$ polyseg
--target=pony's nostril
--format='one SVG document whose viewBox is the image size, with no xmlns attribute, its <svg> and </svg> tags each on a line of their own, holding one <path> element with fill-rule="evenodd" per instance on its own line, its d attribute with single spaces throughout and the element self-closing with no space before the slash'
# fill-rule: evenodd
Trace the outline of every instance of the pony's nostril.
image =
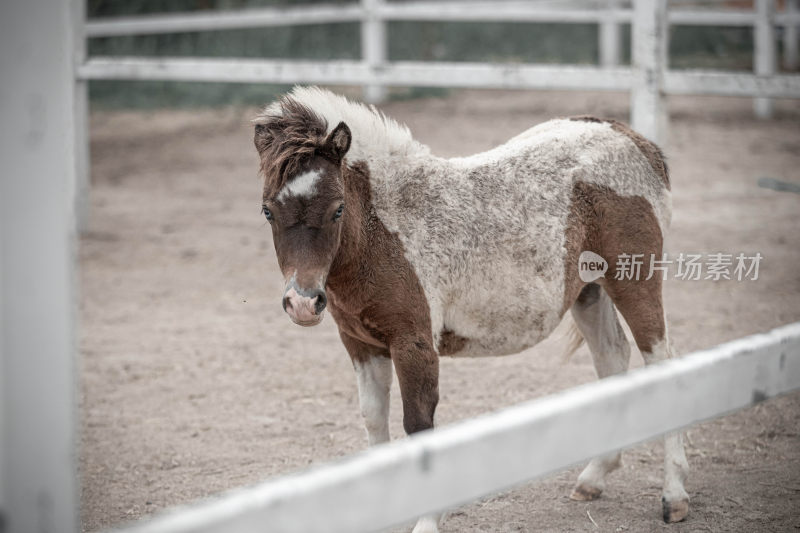
<svg viewBox="0 0 800 533">
<path fill-rule="evenodd" d="M 326 306 L 327 302 L 326 296 L 324 291 L 321 290 L 316 293 L 315 312 L 318 315 L 322 313 Z"/>
<path fill-rule="evenodd" d="M 285 312 L 287 311 L 287 308 L 291 308 L 292 306 L 289 296 L 285 296 L 282 301 L 282 305 Z"/>
</svg>

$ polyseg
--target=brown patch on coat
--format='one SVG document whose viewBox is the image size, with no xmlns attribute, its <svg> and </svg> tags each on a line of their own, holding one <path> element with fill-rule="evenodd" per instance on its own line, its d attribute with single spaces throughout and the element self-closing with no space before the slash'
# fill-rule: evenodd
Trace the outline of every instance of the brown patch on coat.
<svg viewBox="0 0 800 533">
<path fill-rule="evenodd" d="M 465 347 L 467 340 L 466 338 L 460 336 L 449 330 L 441 330 L 438 346 L 438 351 L 440 355 L 452 355 L 458 353 Z"/>
<path fill-rule="evenodd" d="M 360 161 L 352 166 L 344 165 L 342 171 L 346 209 L 342 221 L 341 241 L 327 276 L 328 306 L 352 359 L 362 361 L 376 355 L 390 355 L 394 363 L 402 395 L 404 410 L 404 427 L 409 434 L 433 427 L 433 418 L 438 399 L 438 356 L 433 348 L 429 309 L 422 287 L 412 267 L 405 257 L 402 244 L 397 236 L 388 231 L 376 214 L 373 206 L 367 165 Z"/>
<path fill-rule="evenodd" d="M 569 120 L 597 123 L 609 123 L 612 129 L 630 138 L 640 151 L 647 159 L 652 168 L 661 179 L 668 190 L 671 188 L 668 169 L 665 156 L 658 146 L 641 135 L 622 122 L 612 119 L 605 119 L 587 115 L 583 116 L 570 117 Z"/>
<path fill-rule="evenodd" d="M 430 315 L 426 297 L 416 274 L 404 254 L 404 248 L 397 235 L 390 233 L 377 215 L 373 206 L 368 167 L 364 162 L 344 167 L 345 201 L 347 206 L 340 249 L 331 267 L 327 282 L 331 312 L 342 334 L 358 339 L 370 349 L 349 352 L 354 359 L 361 359 L 382 346 L 390 355 L 394 363 L 402 394 L 405 430 L 409 434 L 432 427 L 435 409 L 438 402 L 438 356 L 433 348 Z"/>
<path fill-rule="evenodd" d="M 341 328 L 339 328 L 339 333 L 343 344 L 351 357 L 351 360 L 354 364 L 356 361 L 363 362 L 375 357 L 383 357 L 390 358 L 390 354 L 388 348 L 384 347 L 378 347 L 371 343 L 366 343 L 359 339 L 352 337 Z"/>
<path fill-rule="evenodd" d="M 609 267 L 604 277 L 595 282 L 603 286 L 629 325 L 640 350 L 650 352 L 653 344 L 664 338 L 666 332 L 662 301 L 662 278 L 658 271 L 648 281 L 651 254 L 660 259 L 662 253 L 663 239 L 656 215 L 650 203 L 642 196 L 620 196 L 608 187 L 578 181 L 573 187 L 565 241 L 565 289 L 562 313 L 567 311 L 578 299 L 586 285 L 578 276 L 578 259 L 581 252 L 588 250 L 596 253 L 608 261 Z M 643 254 L 639 280 L 616 280 L 617 268 L 617 258 L 622 254 Z"/>
</svg>

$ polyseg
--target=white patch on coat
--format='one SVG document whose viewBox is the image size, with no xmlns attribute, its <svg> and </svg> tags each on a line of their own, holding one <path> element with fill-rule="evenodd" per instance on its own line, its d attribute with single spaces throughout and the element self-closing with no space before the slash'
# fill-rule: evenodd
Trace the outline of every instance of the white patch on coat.
<svg viewBox="0 0 800 533">
<path fill-rule="evenodd" d="M 579 476 L 571 498 L 580 500 L 585 498 L 580 496 L 576 498 L 576 494 L 601 494 L 605 489 L 606 484 L 605 479 L 608 474 L 619 468 L 622 464 L 622 454 L 620 450 L 606 455 L 594 458 L 584 469 Z"/>
<path fill-rule="evenodd" d="M 299 174 L 286 183 L 277 196 L 275 200 L 281 202 L 289 196 L 302 197 L 309 197 L 315 192 L 317 182 L 321 176 L 320 170 L 315 169 Z"/>
<path fill-rule="evenodd" d="M 411 533 L 438 533 L 439 531 L 438 526 L 441 516 L 439 515 L 429 515 L 420 518 L 413 529 Z"/>
<path fill-rule="evenodd" d="M 682 433 L 675 433 L 665 436 L 664 445 L 665 454 L 664 463 L 664 472 L 665 474 L 662 495 L 664 501 L 671 503 L 683 501 L 688 501 L 689 497 L 684 487 L 689 471 L 689 467 L 687 459 L 686 459 Z"/>
<path fill-rule="evenodd" d="M 656 364 L 671 358 L 671 352 L 666 338 L 652 344 L 650 352 L 641 352 L 646 365 Z"/>
<path fill-rule="evenodd" d="M 577 327 L 586 342 L 592 356 L 593 362 L 598 378 L 604 378 L 613 375 L 623 373 L 628 370 L 630 355 L 630 344 L 620 323 L 615 306 L 605 290 L 599 286 L 595 285 L 597 299 L 586 303 L 576 302 L 571 309 L 571 313 Z"/>
<path fill-rule="evenodd" d="M 565 234 L 574 184 L 580 181 L 606 186 L 622 196 L 642 196 L 651 203 L 664 235 L 670 219 L 670 195 L 662 180 L 630 138 L 604 123 L 560 119 L 539 124 L 493 150 L 463 158 L 444 159 L 431 155 L 429 149 L 412 138 L 408 130 L 375 110 L 318 88 L 295 88 L 290 95 L 326 119 L 330 132 L 341 120 L 346 122 L 354 135 L 347 161 L 365 161 L 369 167 L 375 211 L 389 231 L 397 234 L 427 297 L 435 347 L 443 327 L 468 340 L 459 355 L 500 355 L 520 352 L 545 338 L 559 323 L 564 294 Z M 280 113 L 275 103 L 264 114 Z"/>
<path fill-rule="evenodd" d="M 388 159 L 402 158 L 429 153 L 428 147 L 414 140 L 408 128 L 383 114 L 374 107 L 350 101 L 345 97 L 317 87 L 308 87 L 296 86 L 288 95 L 312 110 L 327 121 L 328 134 L 343 120 L 351 130 L 352 140 L 346 157 L 350 161 L 359 161 L 376 162 Z M 280 102 L 278 101 L 267 106 L 262 113 L 252 121 L 256 124 L 264 122 L 270 117 L 281 114 Z"/>
<path fill-rule="evenodd" d="M 388 422 L 390 399 L 390 390 L 393 374 L 393 365 L 391 359 L 386 357 L 373 357 L 364 362 L 354 361 L 358 387 L 359 401 L 370 445 L 388 442 L 390 438 Z"/>
<path fill-rule="evenodd" d="M 630 344 L 620 323 L 615 306 L 605 290 L 596 284 L 593 289 L 597 298 L 592 302 L 593 294 L 583 303 L 577 302 L 570 308 L 575 323 L 589 348 L 597 375 L 601 378 L 623 373 L 628 369 L 630 354 Z M 621 452 L 617 451 L 606 455 L 594 458 L 579 475 L 572 498 L 581 499 L 582 495 L 601 493 L 605 488 L 605 479 L 608 474 L 621 466 Z"/>
<path fill-rule="evenodd" d="M 688 462 L 685 455 L 682 433 L 672 433 L 666 435 L 664 439 L 664 481 L 662 495 L 665 502 L 672 503 L 684 501 L 688 503 L 688 495 L 684 488 L 684 484 L 689 472 Z M 665 338 L 653 344 L 649 352 L 641 352 L 646 365 L 659 363 L 673 357 L 667 334 L 665 333 Z"/>
</svg>

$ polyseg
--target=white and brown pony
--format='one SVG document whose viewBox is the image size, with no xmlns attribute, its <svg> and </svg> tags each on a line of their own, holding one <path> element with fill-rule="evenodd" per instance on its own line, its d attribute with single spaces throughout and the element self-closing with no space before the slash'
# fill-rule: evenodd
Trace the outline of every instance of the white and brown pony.
<svg viewBox="0 0 800 533">
<path fill-rule="evenodd" d="M 427 147 L 414 140 L 408 129 L 373 109 L 322 89 L 298 87 L 255 118 L 255 140 L 264 177 L 263 211 L 271 226 L 279 265 L 287 283 L 282 306 L 295 323 L 306 326 L 318 324 L 329 308 L 356 371 L 361 410 L 371 445 L 388 441 L 389 391 L 394 367 L 401 390 L 404 428 L 408 434 L 432 428 L 438 399 L 438 357 L 513 354 L 533 346 L 552 332 L 568 309 L 590 349 L 599 378 L 626 371 L 631 348 L 616 315 L 618 309 L 628 324 L 647 365 L 671 357 L 662 299 L 662 281 L 658 274 L 646 280 L 614 279 L 619 254 L 642 254 L 646 273 L 652 254 L 659 259 L 671 215 L 670 184 L 662 153 L 656 146 L 617 121 L 585 117 L 553 120 L 534 127 L 496 148 L 470 157 L 446 159 L 432 155 Z M 662 516 L 667 523 L 682 520 L 688 514 L 688 497 L 683 485 L 688 469 L 680 434 L 666 437 Z M 620 452 L 592 460 L 579 476 L 571 498 L 586 501 L 600 496 L 606 475 L 620 465 Z M 587 284 L 579 278 L 578 259 L 582 251 L 596 252 L 610 264 L 606 276 Z M 421 518 L 414 531 L 437 531 L 437 517 Z"/>
</svg>

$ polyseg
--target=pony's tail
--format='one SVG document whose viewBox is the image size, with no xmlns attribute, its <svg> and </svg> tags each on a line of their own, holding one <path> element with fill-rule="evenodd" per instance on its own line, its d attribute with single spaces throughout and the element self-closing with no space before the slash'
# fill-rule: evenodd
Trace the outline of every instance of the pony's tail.
<svg viewBox="0 0 800 533">
<path fill-rule="evenodd" d="M 563 363 L 567 363 L 578 349 L 584 344 L 585 340 L 574 321 L 570 317 L 569 322 L 568 331 L 563 335 L 567 340 L 567 344 L 563 353 L 562 359 Z"/>
</svg>

